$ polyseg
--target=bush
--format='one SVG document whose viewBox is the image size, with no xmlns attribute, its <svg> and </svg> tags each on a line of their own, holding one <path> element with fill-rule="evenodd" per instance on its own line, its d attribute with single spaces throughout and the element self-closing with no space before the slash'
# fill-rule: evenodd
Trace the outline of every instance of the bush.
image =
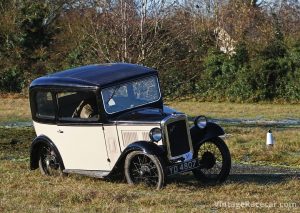
<svg viewBox="0 0 300 213">
<path fill-rule="evenodd" d="M 287 73 L 282 80 L 279 88 L 278 89 L 278 98 L 290 102 L 299 102 L 300 100 L 300 60 L 299 62 L 300 54 L 300 42 L 296 42 L 289 50 L 287 56 L 284 58 L 288 71 Z"/>
<path fill-rule="evenodd" d="M 24 78 L 21 72 L 15 67 L 11 68 L 9 68 L 2 71 L 4 72 L 1 72 L 0 83 L 0 91 L 3 92 L 21 92 L 22 89 L 24 85 Z"/>
<path fill-rule="evenodd" d="M 201 80 L 197 84 L 198 91 L 198 95 L 208 100 L 214 100 L 212 99 L 222 100 L 226 100 L 230 97 L 236 97 L 231 95 L 232 91 L 229 89 L 232 87 L 232 83 L 239 77 L 238 68 L 239 64 L 232 58 L 221 52 L 214 49 L 209 52 L 208 56 L 204 59 L 204 68 Z"/>
<path fill-rule="evenodd" d="M 201 80 L 197 82 L 197 94 L 201 99 L 210 100 L 225 100 L 242 102 L 247 101 L 263 101 L 267 100 L 271 101 L 278 100 L 282 100 L 290 102 L 298 102 L 300 94 L 300 65 L 299 61 L 300 55 L 300 45 L 295 45 L 295 47 L 289 49 L 280 41 L 273 41 L 258 54 L 250 60 L 246 45 L 242 43 L 237 45 L 236 52 L 234 56 L 229 56 L 215 49 L 210 50 L 204 61 L 204 68 Z"/>
<path fill-rule="evenodd" d="M 132 63 L 140 63 L 150 67 L 156 67 L 159 71 L 163 91 L 166 98 L 188 97 L 195 96 L 203 100 L 216 101 L 278 101 L 299 102 L 300 90 L 299 74 L 300 66 L 300 36 L 298 25 L 299 11 L 293 11 L 294 15 L 284 18 L 279 8 L 276 13 L 269 13 L 266 9 L 259 10 L 251 8 L 244 4 L 236 5 L 233 11 L 230 4 L 222 4 L 221 25 L 227 33 L 216 35 L 214 16 L 195 16 L 177 9 L 157 11 L 145 19 L 142 35 L 139 18 L 139 14 L 135 13 L 140 5 L 129 5 L 128 10 L 120 10 L 121 4 L 113 4 L 100 12 L 93 9 L 94 3 L 88 4 L 64 4 L 64 2 L 23 0 L 24 1 L 0 1 L 0 92 L 17 92 L 27 87 L 32 79 L 56 70 L 62 70 L 88 64 L 125 61 Z M 233 44 L 235 54 L 226 54 L 219 51 L 221 43 Z M 230 17 L 242 13 L 241 20 L 232 22 Z M 230 39 L 226 38 L 228 33 Z"/>
<path fill-rule="evenodd" d="M 283 90 L 281 90 L 281 92 L 279 96 L 279 98 L 281 98 L 286 101 L 291 102 L 299 103 L 300 101 L 300 68 L 298 68 L 294 73 L 290 73 L 286 78 L 287 80 L 282 83 L 285 85 Z"/>
<path fill-rule="evenodd" d="M 250 69 L 246 67 L 241 67 L 236 74 L 236 80 L 232 82 L 232 83 L 229 88 L 228 87 L 227 94 L 228 100 L 233 102 L 254 101 L 256 100 L 254 87 L 255 89 L 255 83 L 253 79 L 253 74 L 252 74 Z"/>
</svg>

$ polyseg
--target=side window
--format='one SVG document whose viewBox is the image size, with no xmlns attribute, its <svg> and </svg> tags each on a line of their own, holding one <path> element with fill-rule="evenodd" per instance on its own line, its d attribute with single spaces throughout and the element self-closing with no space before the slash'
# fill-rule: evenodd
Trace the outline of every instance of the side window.
<svg viewBox="0 0 300 213">
<path fill-rule="evenodd" d="M 97 103 L 95 94 L 91 92 L 58 92 L 57 95 L 59 110 L 59 119 L 62 120 L 69 121 L 67 120 L 74 121 L 97 121 L 99 117 L 99 115 Z"/>
<path fill-rule="evenodd" d="M 46 119 L 54 119 L 55 117 L 55 108 L 52 95 L 51 92 L 43 92 L 41 91 L 36 93 L 36 117 Z"/>
</svg>

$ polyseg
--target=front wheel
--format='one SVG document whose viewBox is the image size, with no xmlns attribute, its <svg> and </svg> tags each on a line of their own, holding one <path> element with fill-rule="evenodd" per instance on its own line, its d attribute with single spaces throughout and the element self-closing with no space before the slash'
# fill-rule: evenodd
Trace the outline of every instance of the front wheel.
<svg viewBox="0 0 300 213">
<path fill-rule="evenodd" d="M 125 176 L 128 183 L 129 184 L 133 185 L 134 184 L 146 184 L 146 185 L 157 189 L 161 189 L 164 186 L 165 182 L 165 174 L 164 170 L 163 163 L 160 158 L 154 155 L 147 154 L 141 151 L 133 151 L 127 155 L 125 162 L 124 171 L 125 169 Z"/>
<path fill-rule="evenodd" d="M 194 151 L 194 158 L 198 158 L 200 166 L 199 168 L 193 170 L 193 173 L 196 178 L 201 181 L 206 182 L 220 183 L 226 180 L 230 172 L 231 166 L 231 158 L 229 150 L 227 146 L 224 141 L 220 137 L 216 137 L 199 144 Z"/>
</svg>

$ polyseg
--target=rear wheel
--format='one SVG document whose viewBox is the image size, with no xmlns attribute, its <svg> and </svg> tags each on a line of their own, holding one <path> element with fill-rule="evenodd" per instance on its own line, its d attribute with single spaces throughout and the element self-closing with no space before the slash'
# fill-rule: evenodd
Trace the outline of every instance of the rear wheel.
<svg viewBox="0 0 300 213">
<path fill-rule="evenodd" d="M 127 155 L 124 168 L 125 170 L 125 176 L 128 183 L 132 185 L 135 184 L 146 184 L 146 185 L 154 188 L 159 189 L 163 187 L 165 183 L 165 176 L 163 164 L 159 157 L 158 157 L 154 155 L 147 154 L 141 151 L 133 151 Z"/>
<path fill-rule="evenodd" d="M 52 176 L 60 176 L 64 173 L 62 173 L 61 165 L 54 150 L 48 145 L 42 145 L 39 152 L 39 167 L 42 174 Z"/>
<path fill-rule="evenodd" d="M 216 137 L 202 143 L 197 147 L 196 146 L 194 154 L 194 158 L 198 158 L 200 166 L 199 168 L 193 170 L 194 176 L 199 180 L 205 182 L 220 183 L 226 180 L 230 172 L 231 166 L 231 158 L 229 150 L 227 146 L 224 141 L 220 137 Z"/>
</svg>

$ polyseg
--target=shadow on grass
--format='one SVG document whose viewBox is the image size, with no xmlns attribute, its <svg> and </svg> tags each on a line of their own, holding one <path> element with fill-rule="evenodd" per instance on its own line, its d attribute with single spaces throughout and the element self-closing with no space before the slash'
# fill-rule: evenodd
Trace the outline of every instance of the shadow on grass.
<svg viewBox="0 0 300 213">
<path fill-rule="evenodd" d="M 300 174 L 233 174 L 229 176 L 228 181 L 232 183 L 249 183 L 264 184 L 262 185 L 269 184 L 275 184 L 284 182 L 288 181 L 292 179 L 300 179 Z"/>
<path fill-rule="evenodd" d="M 294 174 L 231 174 L 228 178 L 224 183 L 219 183 L 201 182 L 196 180 L 192 174 L 180 175 L 174 176 L 169 178 L 168 183 L 168 184 L 172 184 L 172 183 L 180 186 L 189 187 L 203 187 L 201 188 L 210 187 L 216 187 L 228 184 L 250 184 L 250 183 L 262 185 L 277 184 L 286 182 L 293 179 L 299 179 L 300 181 L 300 173 L 296 173 Z"/>
</svg>

